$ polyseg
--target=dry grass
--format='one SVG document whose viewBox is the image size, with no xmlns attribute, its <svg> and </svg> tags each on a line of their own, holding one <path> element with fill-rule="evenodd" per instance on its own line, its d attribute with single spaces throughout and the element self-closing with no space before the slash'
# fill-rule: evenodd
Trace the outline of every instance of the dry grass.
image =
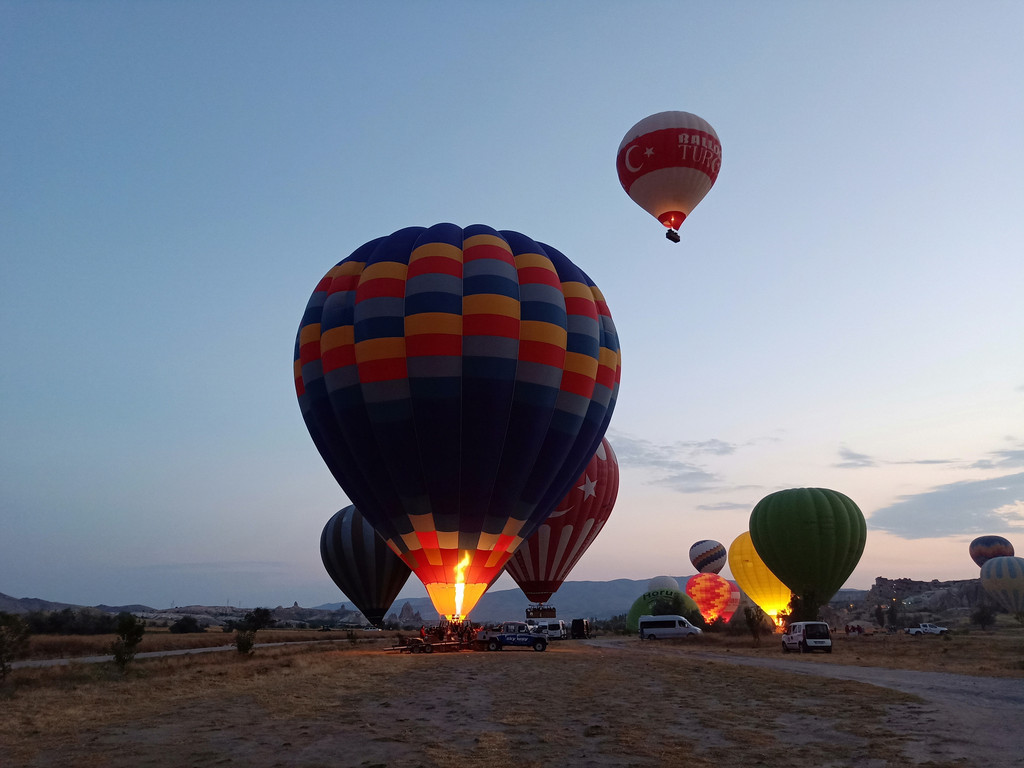
<svg viewBox="0 0 1024 768">
<path fill-rule="evenodd" d="M 688 651 L 782 655 L 772 644 L 756 650 L 748 639 L 710 638 L 698 645 L 646 644 L 631 640 L 605 648 L 565 642 L 540 655 L 531 651 L 405 655 L 385 651 L 391 640 L 378 634 L 376 640 L 352 644 L 340 636 L 331 644 L 266 648 L 247 658 L 231 652 L 138 661 L 123 678 L 109 664 L 16 670 L 0 705 L 0 765 L 65 766 L 198 766 L 232 764 L 251 766 L 443 766 L 470 761 L 493 768 L 528 768 L 551 764 L 657 766 L 777 765 L 796 761 L 807 765 L 900 764 L 897 758 L 908 735 L 893 719 L 911 717 L 920 705 L 914 697 L 864 685 L 709 662 Z M 923 666 L 928 653 L 960 653 L 959 642 L 980 649 L 988 638 L 973 635 L 948 641 L 906 639 L 906 657 Z M 826 664 L 869 649 L 889 655 L 900 641 L 845 646 L 840 638 L 836 654 L 814 656 Z"/>
</svg>

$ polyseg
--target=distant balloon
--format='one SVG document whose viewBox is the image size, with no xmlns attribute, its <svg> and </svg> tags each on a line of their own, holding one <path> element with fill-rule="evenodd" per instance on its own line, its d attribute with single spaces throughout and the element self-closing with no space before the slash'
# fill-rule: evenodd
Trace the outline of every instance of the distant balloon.
<svg viewBox="0 0 1024 768">
<path fill-rule="evenodd" d="M 652 592 L 666 590 L 675 591 L 679 591 L 679 585 L 677 580 L 670 576 L 662 575 L 651 578 L 647 585 L 647 592 Z"/>
<path fill-rule="evenodd" d="M 373 626 L 381 627 L 386 613 L 410 576 L 412 570 L 385 544 L 354 506 L 348 506 L 336 513 L 328 522 L 323 530 L 320 543 L 321 556 L 325 569 L 338 587 L 355 605 Z"/>
<path fill-rule="evenodd" d="M 619 181 L 630 198 L 669 229 L 666 237 L 676 242 L 680 239 L 676 231 L 685 219 L 710 190 L 717 178 L 721 167 L 722 148 L 715 130 L 703 119 L 691 113 L 679 111 L 666 111 L 644 118 L 628 131 L 619 145 L 616 162 Z"/>
<path fill-rule="evenodd" d="M 988 535 L 976 538 L 969 544 L 969 552 L 972 559 L 980 568 L 989 560 L 996 557 L 1014 556 L 1015 552 L 1012 544 L 1005 538 L 995 535 Z"/>
<path fill-rule="evenodd" d="M 1016 616 L 1020 621 L 1024 622 L 1024 558 L 1008 556 L 1002 556 L 993 558 L 985 562 L 981 569 L 981 582 L 986 591 L 991 595 L 1008 611 Z"/>
<path fill-rule="evenodd" d="M 572 569 L 598 535 L 611 514 L 617 495 L 619 480 L 618 460 L 608 441 L 605 437 L 593 457 L 570 490 L 536 532 L 521 544 L 504 567 L 520 587 L 529 600 L 538 603 L 547 602 L 563 583 Z"/>
<path fill-rule="evenodd" d="M 753 545 L 749 532 L 744 532 L 735 539 L 729 549 L 728 560 L 730 570 L 740 589 L 776 623 L 778 613 L 787 609 L 791 600 L 791 590 L 764 564 Z"/>
<path fill-rule="evenodd" d="M 712 540 L 701 540 L 694 543 L 689 550 L 689 558 L 691 563 L 699 573 L 719 573 L 725 565 L 727 560 L 727 553 L 725 547 L 719 542 Z"/>
<path fill-rule="evenodd" d="M 696 604 L 706 622 L 711 623 L 721 616 L 728 604 L 732 593 L 732 585 L 723 577 L 715 573 L 698 573 L 688 580 L 686 586 L 686 593 Z"/>
<path fill-rule="evenodd" d="M 750 535 L 758 554 L 771 571 L 796 594 L 806 601 L 812 598 L 820 606 L 826 604 L 843 585 L 858 563 L 866 543 L 866 522 L 857 505 L 844 494 L 824 488 L 795 488 L 772 493 L 757 503 L 750 516 Z"/>
<path fill-rule="evenodd" d="M 541 525 L 595 453 L 611 417 L 618 389 L 620 356 L 615 328 L 602 294 L 590 278 L 559 251 L 516 232 L 438 223 L 430 228 L 409 227 L 364 244 L 327 272 L 310 296 L 297 333 L 294 358 L 295 385 L 301 413 L 318 451 L 344 492 L 388 544 L 421 579 L 439 615 L 466 617 L 517 547 Z"/>
<path fill-rule="evenodd" d="M 740 604 L 742 595 L 740 588 L 734 581 L 730 581 L 730 595 L 729 599 L 721 613 L 721 617 L 726 623 L 730 622 Z"/>
</svg>

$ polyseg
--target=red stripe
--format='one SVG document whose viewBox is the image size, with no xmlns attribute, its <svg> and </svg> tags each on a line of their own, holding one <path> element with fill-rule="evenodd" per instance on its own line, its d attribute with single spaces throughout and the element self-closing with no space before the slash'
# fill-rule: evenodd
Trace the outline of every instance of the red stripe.
<svg viewBox="0 0 1024 768">
<path fill-rule="evenodd" d="M 721 146 L 715 138 L 706 132 L 687 128 L 666 128 L 644 134 L 624 147 L 617 157 L 616 162 L 619 179 L 627 193 L 636 180 L 648 173 L 667 168 L 689 168 L 704 172 L 713 184 L 717 178 L 721 164 Z M 680 141 L 680 136 L 686 136 L 686 141 Z"/>
<path fill-rule="evenodd" d="M 427 257 L 418 258 L 410 263 L 408 269 L 408 278 L 428 273 L 438 273 L 452 275 L 458 277 L 462 277 L 462 263 L 452 258 L 437 256 Z"/>
<path fill-rule="evenodd" d="M 463 336 L 493 336 L 509 338 L 518 338 L 520 327 L 519 319 L 502 315 L 486 314 L 469 314 L 463 316 Z"/>
<path fill-rule="evenodd" d="M 370 383 L 380 381 L 386 381 L 407 378 L 408 374 L 405 358 L 392 358 L 365 362 L 358 365 L 359 379 L 360 383 Z"/>
<path fill-rule="evenodd" d="M 304 380 L 300 376 L 295 378 L 295 386 L 297 395 L 300 399 L 305 393 Z"/>
<path fill-rule="evenodd" d="M 596 320 L 598 316 L 596 305 L 592 299 L 581 298 L 577 297 L 567 297 L 565 302 L 567 315 L 581 315 L 589 317 Z"/>
<path fill-rule="evenodd" d="M 561 282 L 557 274 L 550 270 L 539 267 L 525 267 L 518 270 L 519 280 L 520 284 L 546 284 L 561 289 Z"/>
<path fill-rule="evenodd" d="M 595 383 L 594 378 L 578 373 L 568 371 L 564 371 L 562 378 L 560 389 L 575 394 L 588 398 L 592 397 Z"/>
<path fill-rule="evenodd" d="M 325 373 L 356 364 L 354 345 L 343 345 L 329 350 L 322 356 L 322 368 Z"/>
<path fill-rule="evenodd" d="M 348 291 L 356 289 L 358 285 L 360 274 L 353 274 L 351 275 L 343 275 L 333 279 L 330 284 L 329 291 L 332 294 L 344 291 Z"/>
<path fill-rule="evenodd" d="M 416 334 L 406 337 L 406 351 L 407 357 L 429 356 L 462 356 L 462 336 L 450 334 Z"/>
<path fill-rule="evenodd" d="M 524 340 L 520 342 L 519 359 L 525 362 L 541 363 L 559 368 L 564 368 L 566 352 L 564 348 L 550 343 Z"/>
<path fill-rule="evenodd" d="M 364 300 L 381 297 L 403 297 L 405 294 L 405 280 L 393 278 L 377 278 L 368 280 L 359 285 L 356 296 L 356 303 Z"/>
<path fill-rule="evenodd" d="M 616 378 L 616 370 L 603 365 L 599 365 L 596 379 L 596 383 L 609 389 L 613 388 Z"/>
<path fill-rule="evenodd" d="M 489 244 L 482 244 L 469 247 L 464 250 L 464 261 L 470 261 L 484 259 L 493 259 L 505 262 L 514 265 L 514 258 L 510 252 L 498 246 Z"/>
</svg>

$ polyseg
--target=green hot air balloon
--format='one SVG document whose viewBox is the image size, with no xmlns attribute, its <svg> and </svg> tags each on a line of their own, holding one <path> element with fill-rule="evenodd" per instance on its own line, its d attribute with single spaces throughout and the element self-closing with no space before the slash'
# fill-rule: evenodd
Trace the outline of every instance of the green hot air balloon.
<svg viewBox="0 0 1024 768">
<path fill-rule="evenodd" d="M 842 493 L 822 488 L 795 488 L 772 493 L 759 501 L 751 513 L 749 527 L 751 539 L 758 554 L 768 567 L 800 599 L 800 612 L 816 618 L 818 607 L 827 603 L 842 586 L 855 568 L 863 552 L 866 541 L 866 523 L 862 513 L 854 502 Z"/>
</svg>

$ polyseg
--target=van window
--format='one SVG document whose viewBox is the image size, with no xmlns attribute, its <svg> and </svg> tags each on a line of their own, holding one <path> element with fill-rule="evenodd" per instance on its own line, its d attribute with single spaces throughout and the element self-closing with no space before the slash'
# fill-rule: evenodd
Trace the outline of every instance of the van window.
<svg viewBox="0 0 1024 768">
<path fill-rule="evenodd" d="M 826 624 L 814 623 L 805 625 L 805 637 L 809 639 L 828 639 L 830 635 L 828 627 Z"/>
<path fill-rule="evenodd" d="M 641 624 L 645 628 L 675 628 L 677 625 L 677 621 L 673 619 L 671 620 L 656 620 L 646 621 Z"/>
</svg>

